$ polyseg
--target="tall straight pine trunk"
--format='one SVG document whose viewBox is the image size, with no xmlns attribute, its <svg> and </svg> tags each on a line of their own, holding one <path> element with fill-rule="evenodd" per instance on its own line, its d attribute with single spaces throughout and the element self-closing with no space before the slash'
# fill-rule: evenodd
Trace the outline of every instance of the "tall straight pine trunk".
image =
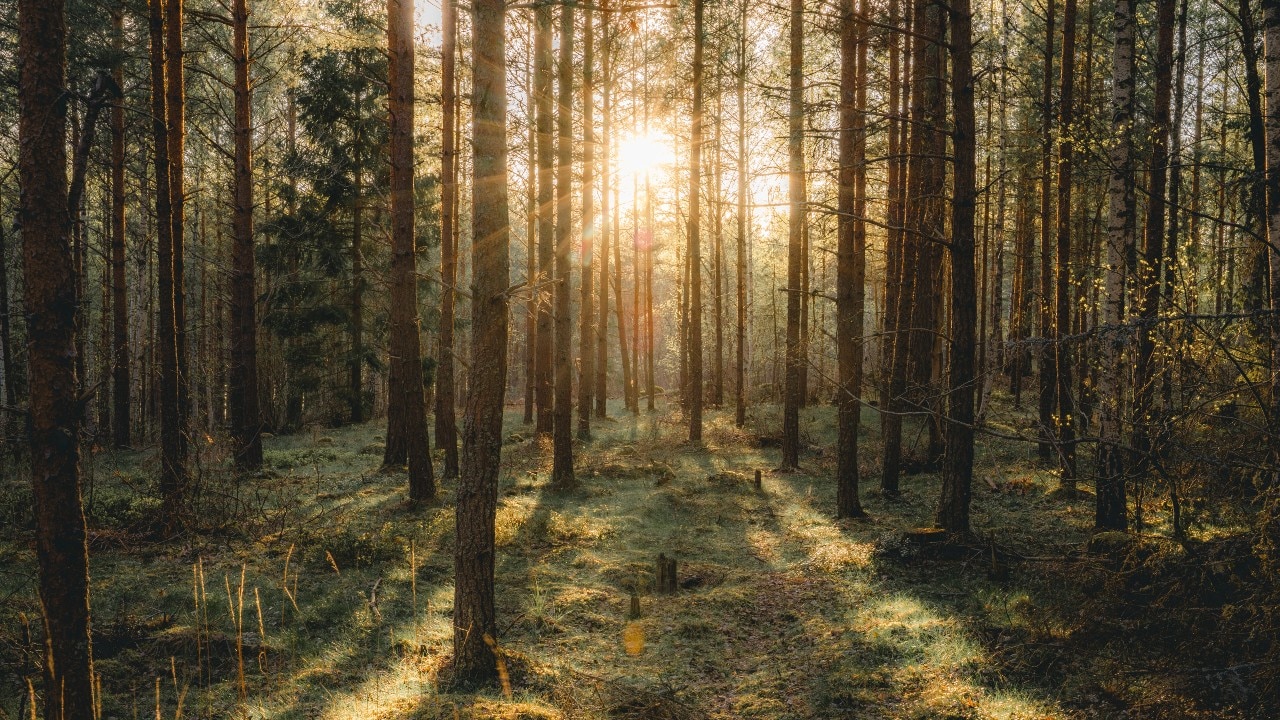
<svg viewBox="0 0 1280 720">
<path fill-rule="evenodd" d="M 509 218 L 507 193 L 505 8 L 503 0 L 473 0 L 472 23 L 474 41 L 472 107 L 473 184 L 472 225 L 475 240 L 472 244 L 473 291 L 472 316 L 472 353 L 482 359 L 471 371 L 463 426 L 461 468 L 457 492 L 453 645 L 455 677 L 465 685 L 491 681 L 498 672 L 492 647 L 498 641 L 494 602 L 495 519 L 502 440 L 503 401 L 506 384 L 508 329 Z"/>
<path fill-rule="evenodd" d="M 701 159 L 703 139 L 702 117 L 703 107 L 704 0 L 694 0 L 693 99 L 691 114 L 689 181 L 688 259 L 690 270 L 689 293 L 689 352 L 688 439 L 692 445 L 702 444 L 703 404 L 703 362 L 702 331 L 700 203 L 701 191 Z"/>
<path fill-rule="evenodd" d="M 28 314 L 29 418 L 31 473 L 36 527 L 35 544 L 45 638 L 44 673 L 45 719 L 89 720 L 94 717 L 94 678 L 90 634 L 88 551 L 81 493 L 79 436 L 82 419 L 78 398 L 75 331 L 76 283 L 70 241 L 71 215 L 68 206 L 65 81 L 66 67 L 66 25 L 64 1 L 18 0 L 19 116 L 19 181 L 22 188 L 19 216 L 22 226 L 24 302 Z"/>
<path fill-rule="evenodd" d="M 454 326 L 455 321 L 457 270 L 457 248 L 455 240 L 458 181 L 456 136 L 458 113 L 456 93 L 457 22 L 456 15 L 456 0 L 442 0 L 441 93 L 442 105 L 441 252 L 441 296 L 439 350 L 436 369 L 435 430 L 437 447 L 444 449 L 443 478 L 450 479 L 457 477 L 459 460 L 457 447 Z"/>
<path fill-rule="evenodd" d="M 804 375 L 802 365 L 805 361 L 802 334 L 806 331 L 802 326 L 802 292 L 805 258 L 804 245 L 805 208 L 804 203 L 804 78 L 803 74 L 804 54 L 803 0 L 790 0 L 789 123 L 788 149 L 789 155 L 789 231 L 786 296 L 787 306 L 784 407 L 783 413 L 781 470 L 797 470 L 799 461 L 799 410 L 804 400 Z"/>
<path fill-rule="evenodd" d="M 860 422 L 865 290 L 865 258 L 866 126 L 866 38 L 865 1 L 855 13 L 854 0 L 843 0 L 841 8 L 841 53 L 838 210 L 839 214 L 836 287 L 838 375 L 837 516 L 841 518 L 859 517 L 864 514 L 859 501 L 858 432 Z"/>
<path fill-rule="evenodd" d="M 390 357 L 388 423 L 398 423 L 404 434 L 408 467 L 410 501 L 429 502 L 435 500 L 436 490 L 428 441 L 417 304 L 416 248 L 414 227 L 413 165 L 414 89 L 413 0 L 388 0 L 387 10 L 388 72 L 388 92 L 391 238 Z"/>
<path fill-rule="evenodd" d="M 559 95 L 557 115 L 558 122 L 556 227 L 554 300 L 555 304 L 555 375 L 552 486 L 561 489 L 571 489 L 576 486 L 573 467 L 572 402 L 572 339 L 571 294 L 572 271 L 570 260 L 572 237 L 573 113 L 573 83 L 575 72 L 573 58 L 574 23 L 572 5 L 561 6 L 559 49 Z"/>
<path fill-rule="evenodd" d="M 976 131 L 975 127 L 972 20 L 969 0 L 952 0 L 949 8 L 951 37 L 954 176 L 951 221 L 951 348 L 947 406 L 946 447 L 942 478 L 942 492 L 937 514 L 937 524 L 950 533 L 965 533 L 970 527 L 969 511 L 974 452 L 975 350 L 977 305 L 975 279 Z"/>
<path fill-rule="evenodd" d="M 234 193 L 231 289 L 231 352 L 229 393 L 231 424 L 235 465 L 242 470 L 256 470 L 261 467 L 263 459 L 257 361 L 257 326 L 253 224 L 254 199 L 252 170 L 251 103 L 249 77 L 248 0 L 232 0 L 234 86 Z"/>
</svg>

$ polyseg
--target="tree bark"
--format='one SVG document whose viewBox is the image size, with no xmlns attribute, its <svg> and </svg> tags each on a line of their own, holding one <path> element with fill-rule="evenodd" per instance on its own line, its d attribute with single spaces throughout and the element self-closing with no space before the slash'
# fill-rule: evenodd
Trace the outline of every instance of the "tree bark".
<svg viewBox="0 0 1280 720">
<path fill-rule="evenodd" d="M 578 438 L 589 441 L 591 435 L 591 416 L 593 409 L 593 392 L 595 383 L 596 321 L 594 305 L 594 245 L 596 222 L 594 197 L 595 189 L 594 86 L 594 30 L 592 9 L 584 8 L 583 55 L 583 130 L 582 231 L 579 348 L 579 371 Z"/>
<path fill-rule="evenodd" d="M 113 104 L 111 112 L 111 270 L 112 324 L 112 402 L 113 446 L 118 449 L 128 448 L 131 439 L 130 366 L 128 324 L 128 304 L 126 291 L 125 158 L 125 118 L 123 98 Z M 115 9 L 112 14 L 114 50 L 122 56 L 124 41 L 124 9 Z M 124 88 L 123 59 L 118 59 L 112 67 L 112 76 L 118 88 Z M 6 365 L 6 383 L 11 382 Z"/>
<path fill-rule="evenodd" d="M 689 418 L 688 439 L 691 445 L 701 445 L 703 425 L 703 360 L 702 331 L 700 203 L 701 191 L 701 159 L 703 139 L 702 117 L 703 107 L 704 0 L 694 0 L 693 96 L 691 114 L 689 175 L 689 217 L 687 230 L 688 260 L 690 268 L 689 297 Z"/>
<path fill-rule="evenodd" d="M 151 0 L 149 13 L 151 92 L 153 127 L 155 194 L 157 225 L 157 294 L 156 331 L 159 390 L 161 449 L 160 491 L 162 498 L 161 518 L 166 531 L 177 530 L 185 499 L 187 481 L 186 462 L 186 440 L 181 421 L 179 360 L 175 304 L 176 284 L 170 180 L 169 129 L 167 122 L 166 67 L 164 60 L 165 16 L 164 0 Z"/>
<path fill-rule="evenodd" d="M 1055 256 L 1053 241 L 1052 169 L 1053 165 L 1053 118 L 1052 103 L 1055 9 L 1054 0 L 1047 1 L 1042 97 L 1041 160 L 1040 257 L 1039 335 L 1044 340 L 1052 339 L 1054 329 L 1053 312 L 1054 282 L 1053 264 Z M 1057 356 L 1052 343 L 1044 342 L 1039 346 L 1038 401 L 1038 413 L 1040 441 L 1037 448 L 1041 462 L 1049 462 L 1053 455 L 1056 435 L 1054 413 L 1056 402 Z"/>
<path fill-rule="evenodd" d="M 1269 451 L 1273 465 L 1280 457 L 1280 434 L 1277 430 L 1277 420 L 1280 416 L 1280 0 L 1263 0 L 1264 45 L 1266 68 L 1266 82 L 1267 190 L 1267 229 L 1270 321 L 1268 325 L 1270 348 L 1269 367 L 1270 403 Z M 1274 470 L 1271 479 L 1272 488 L 1276 487 Z"/>
<path fill-rule="evenodd" d="M 455 346 L 454 337 L 457 273 L 457 250 L 455 239 L 458 184 L 456 129 L 458 117 L 455 76 L 457 35 L 456 0 L 442 0 L 442 42 L 441 77 L 442 111 L 441 252 L 441 300 L 438 359 L 435 374 L 435 430 L 437 447 L 444 449 L 443 478 L 450 479 L 457 478 L 459 461 L 457 441 L 454 359 Z"/>
<path fill-rule="evenodd" d="M 570 260 L 572 237 L 573 116 L 573 82 L 575 73 L 573 58 L 574 23 L 572 5 L 566 4 L 561 7 L 559 49 L 558 147 L 557 194 L 555 240 L 555 394 L 554 401 L 552 486 L 560 491 L 576 488 L 573 465 L 572 391 L 573 381 L 571 294 L 572 272 Z"/>
<path fill-rule="evenodd" d="M 735 379 L 735 425 L 740 428 L 746 424 L 747 391 L 746 386 L 746 350 L 747 298 L 746 285 L 748 216 L 749 164 L 746 147 L 746 78 L 748 69 L 747 56 L 747 21 L 749 13 L 749 0 L 742 0 L 739 19 L 738 58 L 736 81 L 738 131 L 737 136 L 737 166 L 736 269 L 736 314 Z"/>
<path fill-rule="evenodd" d="M 1076 0 L 1064 0 L 1059 121 L 1059 153 L 1057 186 L 1055 320 L 1052 333 L 1057 411 L 1054 419 L 1058 437 L 1060 466 L 1059 487 L 1069 492 L 1074 492 L 1076 479 L 1076 461 L 1074 423 L 1075 408 L 1071 383 L 1071 359 L 1063 344 L 1070 331 L 1070 318 L 1072 307 L 1071 290 L 1072 180 L 1074 157 L 1074 76 L 1075 70 Z"/>
<path fill-rule="evenodd" d="M 189 393 L 189 370 L 186 335 L 185 257 L 185 96 L 183 28 L 184 24 L 183 9 L 184 0 L 165 0 L 165 38 L 167 136 L 170 167 L 169 186 L 171 212 L 170 216 L 172 241 L 174 332 L 176 351 L 178 407 L 178 425 L 184 456 L 190 442 L 189 433 L 191 411 Z"/>
<path fill-rule="evenodd" d="M 18 1 L 19 122 L 19 181 L 22 189 L 19 212 L 22 229 L 25 307 L 28 333 L 30 464 L 36 525 L 35 542 L 45 640 L 44 671 L 45 719 L 89 720 L 94 717 L 92 651 L 90 633 L 88 553 L 81 493 L 79 436 L 82 417 L 76 373 L 76 275 L 69 239 L 72 219 L 68 207 L 65 82 L 67 37 L 64 3 L 45 0 Z"/>
<path fill-rule="evenodd" d="M 251 103 L 249 73 L 248 9 L 246 0 L 232 0 L 234 87 L 234 202 L 231 297 L 230 413 L 235 465 L 242 471 L 256 470 L 262 466 L 262 420 L 260 410 L 257 359 L 257 326 L 253 224 L 253 199 Z"/>
<path fill-rule="evenodd" d="M 551 40 L 551 6 L 540 4 L 535 10 L 536 29 L 534 49 L 535 59 L 535 96 L 538 143 L 538 279 L 536 292 L 538 296 L 535 369 L 536 379 L 535 401 L 537 406 L 536 431 L 540 434 L 549 434 L 553 431 L 554 339 L 553 301 L 554 293 L 551 284 L 554 278 L 555 239 L 554 234 L 554 154 Z"/>
<path fill-rule="evenodd" d="M 506 61 L 504 2 L 500 0 L 474 0 L 472 5 L 474 38 L 472 112 L 473 181 L 472 223 L 475 240 L 472 244 L 473 287 L 472 322 L 472 350 L 476 358 L 486 358 L 471 370 L 462 438 L 462 464 L 457 495 L 453 647 L 456 678 L 466 683 L 478 683 L 494 679 L 497 670 L 490 644 L 498 642 L 494 605 L 495 522 L 502 438 L 503 399 L 506 382 L 508 325 L 509 224 L 507 198 L 506 114 L 507 106 L 505 87 Z"/>
<path fill-rule="evenodd" d="M 1143 252 L 1137 275 L 1136 295 L 1138 302 L 1137 351 L 1134 374 L 1134 425 L 1132 443 L 1137 462 L 1135 472 L 1142 473 L 1147 466 L 1148 454 L 1153 451 L 1152 434 L 1155 423 L 1153 402 L 1155 377 L 1154 362 L 1155 344 L 1148 326 L 1158 313 L 1161 294 L 1161 271 L 1164 258 L 1164 243 L 1170 119 L 1174 19 L 1176 0 L 1157 0 L 1157 41 L 1155 63 L 1155 79 L 1151 134 L 1152 142 L 1151 170 L 1149 175 L 1148 200 Z"/>
<path fill-rule="evenodd" d="M 1099 394 L 1101 402 L 1098 433 L 1095 526 L 1100 529 L 1123 530 L 1127 527 L 1125 476 L 1125 451 L 1122 447 L 1122 401 L 1127 370 L 1122 360 L 1128 334 L 1120 327 L 1125 317 L 1125 281 L 1126 259 L 1133 245 L 1136 210 L 1133 175 L 1134 63 L 1135 26 L 1133 0 L 1116 0 L 1113 25 L 1112 131 L 1118 139 L 1109 148 L 1108 217 L 1105 275 L 1105 300 L 1100 348 L 1102 352 Z"/>
<path fill-rule="evenodd" d="M 804 87 L 803 0 L 791 0 L 789 20 L 790 48 L 789 71 L 789 184 L 788 188 L 789 210 L 788 272 L 786 289 L 787 309 L 784 406 L 783 413 L 781 470 L 791 471 L 798 469 L 799 453 L 799 412 L 804 394 L 802 365 L 804 361 L 802 338 L 802 288 L 805 262 L 804 243 L 805 208 L 804 201 Z"/>
<path fill-rule="evenodd" d="M 970 527 L 969 511 L 974 452 L 974 414 L 976 293 L 974 264 L 975 244 L 974 230 L 976 195 L 976 139 L 972 50 L 972 19 L 969 0 L 952 0 L 950 7 L 952 78 L 954 177 L 951 250 L 951 347 L 945 459 L 942 476 L 942 494 L 937 515 L 938 525 L 950 533 L 966 533 Z"/>
<path fill-rule="evenodd" d="M 388 423 L 399 422 L 405 437 L 409 479 L 409 497 L 412 502 L 429 502 L 435 500 L 436 492 L 427 434 L 417 303 L 416 246 L 414 232 L 413 157 L 414 99 L 414 0 L 387 0 L 388 82 L 391 239 L 390 358 Z"/>
<path fill-rule="evenodd" d="M 839 218 L 837 258 L 837 351 L 839 364 L 837 471 L 837 515 L 840 519 L 865 515 L 859 501 L 858 432 L 860 422 L 863 351 L 865 256 L 866 125 L 865 118 L 866 86 L 866 44 L 865 3 L 861 3 L 855 13 L 854 0 L 843 0 L 841 7 L 841 73 L 838 206 Z"/>
</svg>

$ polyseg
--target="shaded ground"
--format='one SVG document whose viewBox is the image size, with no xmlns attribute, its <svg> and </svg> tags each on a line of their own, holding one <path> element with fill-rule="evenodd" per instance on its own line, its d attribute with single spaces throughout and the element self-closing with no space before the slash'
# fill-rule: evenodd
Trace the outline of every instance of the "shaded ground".
<svg viewBox="0 0 1280 720">
<path fill-rule="evenodd" d="M 1049 494 L 1055 480 L 1026 461 L 1031 447 L 990 441 L 979 452 L 974 508 L 978 534 L 1030 561 L 993 560 L 981 549 L 946 560 L 927 560 L 900 540 L 903 530 L 930 524 L 938 480 L 927 473 L 904 478 L 902 497 L 891 502 L 873 492 L 878 465 L 864 464 L 867 521 L 835 523 L 830 409 L 807 409 L 804 427 L 810 446 L 799 473 L 776 475 L 777 453 L 759 432 L 779 425 L 773 410 L 757 408 L 747 431 L 732 428 L 732 414 L 711 412 L 705 449 L 686 448 L 677 414 L 634 417 L 615 407 L 616 420 L 595 424 L 596 438 L 578 448 L 579 493 L 559 496 L 546 491 L 550 453 L 509 413 L 497 524 L 499 626 L 510 692 L 456 694 L 447 682 L 452 594 L 452 483 L 434 508 L 407 507 L 404 474 L 379 474 L 382 427 L 371 425 L 269 440 L 267 474 L 239 485 L 209 468 L 220 467 L 216 442 L 203 450 L 201 535 L 158 544 L 139 532 L 156 508 L 150 498 L 154 459 L 143 453 L 93 456 L 90 506 L 96 666 L 102 677 L 106 717 L 173 717 L 352 718 L 1013 718 L 1238 716 L 1229 704 L 1210 708 L 1190 702 L 1166 681 L 1131 669 L 1143 652 L 1124 636 L 1079 640 L 1090 627 L 1089 578 L 1103 570 L 1071 564 L 1092 522 L 1091 496 L 1068 502 Z M 38 627 L 24 485 L 10 478 L 0 503 L 0 719 L 24 716 L 28 677 L 36 678 Z M 672 596 L 651 593 L 657 554 L 677 557 L 681 590 Z M 864 429 L 864 458 L 877 459 L 878 433 Z M 640 598 L 641 618 L 627 618 L 633 592 Z M 763 488 L 753 489 L 754 471 L 763 470 Z"/>
</svg>

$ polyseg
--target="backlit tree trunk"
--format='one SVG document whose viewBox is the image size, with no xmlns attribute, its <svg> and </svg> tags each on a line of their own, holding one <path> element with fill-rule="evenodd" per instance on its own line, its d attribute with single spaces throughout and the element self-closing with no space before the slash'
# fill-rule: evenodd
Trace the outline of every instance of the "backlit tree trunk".
<svg viewBox="0 0 1280 720">
<path fill-rule="evenodd" d="M 229 393 L 231 428 L 236 466 L 242 470 L 256 470 L 263 465 L 257 360 L 257 326 L 253 224 L 253 182 L 251 158 L 251 103 L 249 77 L 248 0 L 234 0 L 232 7 L 234 83 L 234 203 L 231 286 L 231 352 Z"/>
<path fill-rule="evenodd" d="M 553 431 L 554 335 L 553 317 L 555 240 L 554 233 L 554 154 L 551 37 L 551 6 L 539 4 L 535 10 L 536 31 L 534 47 L 535 63 L 535 93 L 538 157 L 538 276 L 535 291 L 538 297 L 535 368 L 536 381 L 535 402 L 537 407 L 536 430 L 539 434 L 549 434 Z"/>
<path fill-rule="evenodd" d="M 1161 295 L 1160 279 L 1164 253 L 1164 243 L 1172 73 L 1173 37 L 1176 0 L 1157 0 L 1157 23 L 1152 136 L 1152 154 L 1143 252 L 1139 264 L 1135 294 L 1138 304 L 1137 350 L 1134 373 L 1134 425 L 1132 443 L 1140 471 L 1147 467 L 1148 454 L 1153 451 L 1152 434 L 1155 425 L 1154 390 L 1155 377 L 1154 360 L 1155 343 L 1148 325 L 1158 314 Z"/>
<path fill-rule="evenodd" d="M 865 168 L 866 136 L 865 112 L 866 90 L 866 24 L 855 12 L 853 0 L 843 0 L 841 7 L 841 77 L 839 156 L 839 233 L 837 255 L 837 349 L 839 368 L 837 470 L 837 516 L 841 518 L 859 517 L 864 514 L 859 501 L 858 432 L 860 422 L 863 345 L 865 261 Z M 860 3 L 859 12 L 866 13 L 866 4 Z"/>
<path fill-rule="evenodd" d="M 1125 475 L 1125 453 L 1122 426 L 1122 399 L 1128 370 L 1122 359 L 1128 336 L 1121 326 L 1125 318 L 1125 281 L 1126 259 L 1133 245 L 1136 208 L 1133 175 L 1133 125 L 1135 81 L 1133 60 L 1135 37 L 1133 0 L 1117 0 L 1113 20 L 1114 35 L 1111 127 L 1117 139 L 1109 148 L 1108 213 L 1105 271 L 1105 296 L 1100 348 L 1102 353 L 1099 394 L 1101 402 L 1098 434 L 1095 526 L 1100 529 L 1124 530 L 1127 526 Z"/>
<path fill-rule="evenodd" d="M 572 6 L 567 4 L 561 7 L 559 47 L 559 98 L 558 103 L 557 190 L 555 241 L 555 394 L 554 401 L 552 485 L 559 489 L 570 489 L 576 486 L 573 467 L 572 392 L 573 381 L 571 295 L 572 270 L 570 260 L 572 237 L 573 114 L 573 82 L 575 74 L 573 58 L 574 23 Z"/>
<path fill-rule="evenodd" d="M 165 12 L 162 0 L 150 0 L 149 19 L 152 123 L 153 130 L 157 249 L 156 341 L 158 345 L 159 405 L 161 445 L 161 470 L 162 522 L 169 531 L 177 528 L 187 486 L 186 460 L 186 443 L 180 418 L 181 414 L 179 386 L 180 382 L 175 307 L 176 284 L 170 183 L 169 132 L 167 123 L 166 68 L 164 60 Z"/>
<path fill-rule="evenodd" d="M 584 11 L 583 54 L 583 147 L 581 279 L 579 345 L 579 370 L 578 437 L 585 440 L 591 437 L 590 421 L 593 408 L 593 392 L 595 383 L 596 321 L 594 306 L 594 277 L 593 270 L 596 223 L 594 198 L 595 182 L 594 93 L 594 31 L 592 10 L 588 7 Z"/>
<path fill-rule="evenodd" d="M 414 229 L 413 161 L 414 95 L 414 0 L 388 0 L 387 10 L 388 70 L 388 92 L 391 236 L 390 309 L 390 358 L 388 423 L 399 423 L 405 438 L 409 478 L 409 498 L 415 502 L 429 502 L 435 499 L 436 491 L 427 435 L 417 302 L 416 248 Z"/>
<path fill-rule="evenodd" d="M 112 354 L 112 400 L 113 446 L 119 449 L 128 447 L 131 439 L 130 366 L 126 281 L 125 194 L 125 113 L 122 99 L 117 99 L 111 110 L 111 175 L 112 221 L 111 240 Z M 119 8 L 112 13 L 113 41 L 116 51 L 122 53 L 124 42 L 124 10 Z M 123 59 L 115 61 L 112 71 L 117 87 L 124 88 Z M 12 382 L 6 367 L 6 382 Z"/>
<path fill-rule="evenodd" d="M 1060 131 L 1059 146 L 1056 245 L 1055 321 L 1053 327 L 1053 346 L 1057 409 L 1055 424 L 1060 445 L 1059 456 L 1061 467 L 1059 486 L 1068 491 L 1075 490 L 1076 458 L 1074 435 L 1075 410 L 1071 382 L 1071 358 L 1063 344 L 1070 331 L 1071 299 L 1071 235 L 1074 132 L 1074 96 L 1076 0 L 1064 0 L 1059 122 Z"/>
<path fill-rule="evenodd" d="M 703 139 L 702 118 L 703 104 L 704 0 L 694 0 L 693 98 L 691 112 L 689 179 L 688 261 L 690 266 L 689 301 L 689 391 L 688 402 L 689 418 L 688 439 L 692 445 L 702 444 L 703 405 L 703 365 L 701 293 L 701 237 L 700 232 L 701 156 Z"/>
<path fill-rule="evenodd" d="M 951 222 L 951 346 L 945 456 L 942 477 L 942 494 L 937 515 L 937 524 L 950 533 L 965 533 L 970 527 L 969 509 L 974 453 L 974 407 L 976 315 L 975 268 L 976 139 L 972 53 L 972 19 L 969 0 L 952 0 L 950 7 L 952 82 L 954 182 Z"/>
<path fill-rule="evenodd" d="M 506 384 L 508 324 L 509 223 L 507 201 L 506 120 L 507 103 L 505 91 L 506 57 L 504 6 L 503 0 L 473 0 L 472 9 L 474 39 L 472 109 L 473 184 L 472 223 L 475 240 L 472 244 L 473 291 L 472 316 L 472 356 L 487 360 L 476 364 L 470 374 L 462 438 L 462 463 L 457 494 L 453 649 L 456 677 L 466 684 L 491 680 L 498 672 L 489 642 L 497 643 L 494 603 L 495 519 L 502 438 L 503 397 Z"/>
<path fill-rule="evenodd" d="M 456 0 L 442 0 L 442 33 L 441 86 L 442 107 L 441 252 L 441 298 L 439 348 L 435 378 L 435 430 L 437 446 L 444 449 L 443 478 L 457 478 L 458 468 L 457 430 L 455 417 L 456 399 L 454 364 L 454 335 L 457 273 L 457 251 L 455 237 L 458 182 L 456 137 L 457 111 L 455 78 L 457 34 Z"/>
<path fill-rule="evenodd" d="M 85 521 L 81 499 L 79 433 L 82 420 L 77 379 L 75 330 L 76 282 L 70 242 L 71 217 L 68 206 L 65 81 L 66 63 L 66 28 L 64 3 L 47 0 L 18 0 L 19 85 L 18 90 L 19 181 L 22 189 L 19 217 L 22 227 L 25 308 L 28 320 L 29 414 L 31 473 L 36 524 L 35 545 L 45 637 L 44 660 L 45 719 L 91 720 L 94 716 L 93 669 L 89 623 L 89 581 Z"/>
<path fill-rule="evenodd" d="M 799 452 L 799 413 L 804 393 L 802 365 L 804 361 L 802 338 L 801 295 L 805 258 L 803 243 L 805 218 L 804 193 L 804 122 L 803 93 L 804 87 L 803 64 L 803 0 L 790 0 L 789 122 L 789 229 L 787 286 L 784 291 L 787 299 L 787 312 L 784 407 L 783 413 L 781 470 L 794 470 L 798 468 Z"/>
</svg>

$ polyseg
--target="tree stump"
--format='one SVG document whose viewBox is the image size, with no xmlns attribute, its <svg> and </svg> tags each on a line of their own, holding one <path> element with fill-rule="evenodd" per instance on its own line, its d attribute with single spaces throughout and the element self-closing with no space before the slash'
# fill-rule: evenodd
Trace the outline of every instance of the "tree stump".
<svg viewBox="0 0 1280 720">
<path fill-rule="evenodd" d="M 754 475 L 754 487 L 756 491 L 762 490 L 762 473 L 760 469 L 756 469 Z"/>
<path fill-rule="evenodd" d="M 628 615 L 629 619 L 634 620 L 641 617 L 640 599 L 638 595 L 633 591 L 630 598 L 630 607 Z"/>
<path fill-rule="evenodd" d="M 675 593 L 678 586 L 677 581 L 677 566 L 675 558 L 668 558 L 663 554 L 659 554 L 657 561 L 656 590 L 657 594 L 670 594 Z"/>
</svg>

